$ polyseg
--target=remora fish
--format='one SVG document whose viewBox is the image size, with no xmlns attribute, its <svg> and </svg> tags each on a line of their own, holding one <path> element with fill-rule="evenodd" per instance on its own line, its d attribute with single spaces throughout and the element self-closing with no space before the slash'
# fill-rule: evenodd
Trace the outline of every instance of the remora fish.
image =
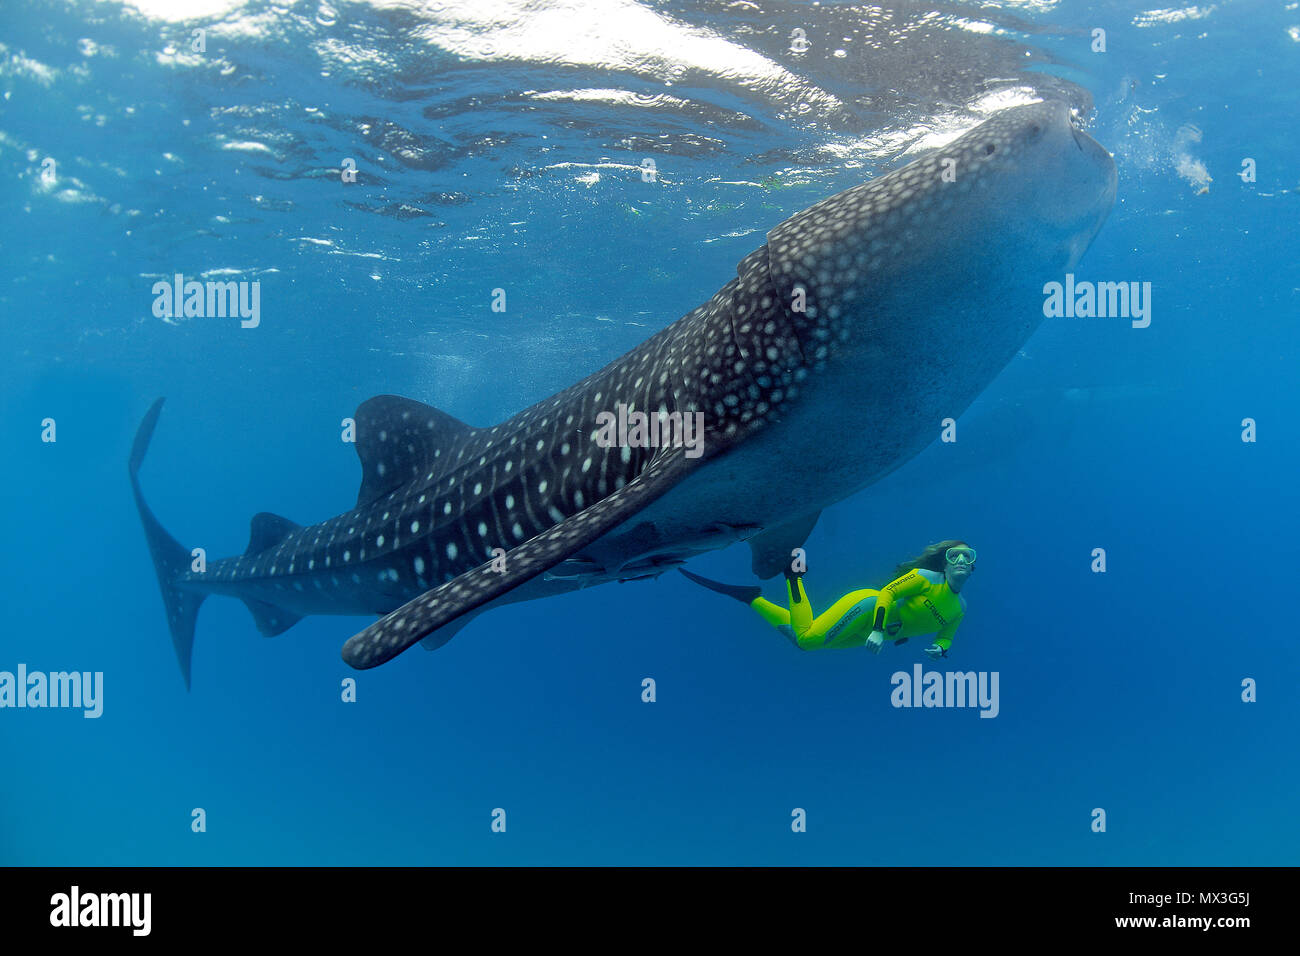
<svg viewBox="0 0 1300 956">
<path fill-rule="evenodd" d="M 380 396 L 361 404 L 354 418 L 363 477 L 355 509 L 309 528 L 265 512 L 254 517 L 247 552 L 192 572 L 189 552 L 165 532 L 144 501 L 137 475 L 162 406 L 156 401 L 140 427 L 129 463 L 131 480 L 164 597 L 172 638 L 188 687 L 195 617 L 206 594 L 225 594 L 245 600 L 263 634 L 279 634 L 305 614 L 385 614 L 344 644 L 343 658 L 356 669 L 379 665 L 419 641 L 436 648 L 488 604 L 531 599 L 600 582 L 658 575 L 699 552 L 748 538 L 759 577 L 773 576 L 810 532 L 822 508 L 871 484 L 925 448 L 943 417 L 958 417 L 1019 350 L 1042 320 L 1042 287 L 1076 265 L 1115 202 L 1116 171 L 1108 152 L 1074 126 L 1066 105 L 1048 102 L 1005 110 L 924 159 L 815 204 L 777 225 L 713 298 L 590 377 L 490 428 L 472 427 L 439 410 L 402 397 Z M 651 413 L 704 415 L 703 447 L 601 447 L 598 415 L 621 405 Z"/>
</svg>

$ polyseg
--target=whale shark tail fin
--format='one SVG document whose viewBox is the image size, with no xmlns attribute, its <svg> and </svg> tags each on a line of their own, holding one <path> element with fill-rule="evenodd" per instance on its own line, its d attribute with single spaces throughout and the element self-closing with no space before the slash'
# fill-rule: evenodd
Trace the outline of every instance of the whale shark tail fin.
<svg viewBox="0 0 1300 956">
<path fill-rule="evenodd" d="M 206 594 L 179 588 L 175 582 L 190 566 L 191 554 L 165 530 L 145 502 L 138 480 L 138 473 L 165 400 L 159 397 L 150 408 L 138 429 L 129 461 L 129 471 L 132 488 L 158 578 L 173 643 L 187 691 L 190 687 L 192 646 L 198 610 Z"/>
<path fill-rule="evenodd" d="M 705 588 L 731 597 L 748 605 L 761 596 L 761 588 L 756 586 L 744 586 L 730 585 L 700 576 L 679 567 L 680 573 L 693 582 Z"/>
</svg>

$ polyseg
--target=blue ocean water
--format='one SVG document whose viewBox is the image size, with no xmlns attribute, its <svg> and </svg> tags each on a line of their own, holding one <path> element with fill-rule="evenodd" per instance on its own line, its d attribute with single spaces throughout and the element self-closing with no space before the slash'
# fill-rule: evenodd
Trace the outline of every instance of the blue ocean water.
<svg viewBox="0 0 1300 956">
<path fill-rule="evenodd" d="M 1297 653 L 1286 616 L 1294 607 L 1297 302 L 1295 118 L 1300 77 L 1300 9 L 1289 3 L 1228 3 L 1144 11 L 1124 3 L 734 4 L 712 2 L 270 3 L 147 0 L 138 4 L 9 2 L 0 14 L 0 311 L 6 510 L 0 561 L 0 670 L 103 672 L 103 712 L 0 708 L 0 862 L 11 864 L 1295 864 Z M 157 395 L 168 400 L 141 477 L 151 507 L 175 538 L 217 557 L 242 552 L 256 511 L 314 523 L 352 507 L 360 472 L 339 423 L 371 394 L 409 395 L 478 425 L 499 421 L 594 371 L 710 297 L 775 223 L 997 110 L 1044 94 L 1068 98 L 1119 166 L 1119 201 L 1078 270 L 1080 278 L 1151 282 L 1151 326 L 1113 319 L 1049 319 L 960 421 L 957 445 L 936 444 L 874 486 L 826 510 L 808 543 L 810 599 L 818 610 L 940 539 L 962 537 L 981 555 L 948 667 L 999 673 L 1000 712 L 891 706 L 891 674 L 924 662 L 924 644 L 802 654 L 750 613 L 671 574 L 493 610 L 433 654 L 416 648 L 374 671 L 350 671 L 338 648 L 370 618 L 312 617 L 266 640 L 238 601 L 212 597 L 199 615 L 192 690 L 181 680 L 125 467 L 136 425 Z M 261 282 L 261 324 L 155 318 L 151 285 L 176 273 Z M 691 562 L 699 574 L 749 584 L 749 551 L 742 544 Z M 869 441 L 872 422 L 846 422 L 842 441 Z M 815 461 L 772 461 L 795 482 Z M 355 185 L 339 181 L 345 156 L 360 170 Z M 357 702 L 340 699 L 346 677 L 357 678 Z"/>
</svg>

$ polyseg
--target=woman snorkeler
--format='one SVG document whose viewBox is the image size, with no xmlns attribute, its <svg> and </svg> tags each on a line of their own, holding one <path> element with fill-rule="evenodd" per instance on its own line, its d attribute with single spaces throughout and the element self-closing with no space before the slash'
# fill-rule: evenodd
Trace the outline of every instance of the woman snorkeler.
<svg viewBox="0 0 1300 956">
<path fill-rule="evenodd" d="M 949 540 L 930 545 L 919 556 L 896 567 L 892 581 L 880 589 L 854 590 L 844 595 L 823 613 L 815 618 L 801 581 L 802 574 L 789 569 L 785 571 L 789 610 L 762 598 L 759 586 L 730 586 L 681 570 L 686 577 L 700 585 L 744 602 L 802 650 L 864 646 L 878 654 L 886 639 L 900 645 L 912 637 L 935 633 L 935 642 L 924 651 L 933 660 L 946 657 L 959 624 L 965 613 L 966 603 L 960 592 L 974 570 L 976 551 L 963 541 Z"/>
</svg>

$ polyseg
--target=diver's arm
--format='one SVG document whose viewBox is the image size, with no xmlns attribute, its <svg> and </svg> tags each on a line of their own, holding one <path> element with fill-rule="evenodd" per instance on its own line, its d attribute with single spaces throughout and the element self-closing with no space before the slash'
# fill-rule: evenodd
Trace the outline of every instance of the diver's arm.
<svg viewBox="0 0 1300 956">
<path fill-rule="evenodd" d="M 881 590 L 876 602 L 871 634 L 867 638 L 865 646 L 873 653 L 879 653 L 884 641 L 884 629 L 889 613 L 897 599 L 904 599 L 924 592 L 931 585 L 928 580 L 913 569 L 893 581 Z"/>
<path fill-rule="evenodd" d="M 888 615 L 896 601 L 924 593 L 930 586 L 930 582 L 914 568 L 882 588 L 877 599 L 872 630 L 883 632 Z"/>
<path fill-rule="evenodd" d="M 946 658 L 961 619 L 958 617 L 944 626 L 938 633 L 934 644 L 925 649 L 925 653 L 933 660 L 937 660 L 942 657 Z"/>
</svg>

